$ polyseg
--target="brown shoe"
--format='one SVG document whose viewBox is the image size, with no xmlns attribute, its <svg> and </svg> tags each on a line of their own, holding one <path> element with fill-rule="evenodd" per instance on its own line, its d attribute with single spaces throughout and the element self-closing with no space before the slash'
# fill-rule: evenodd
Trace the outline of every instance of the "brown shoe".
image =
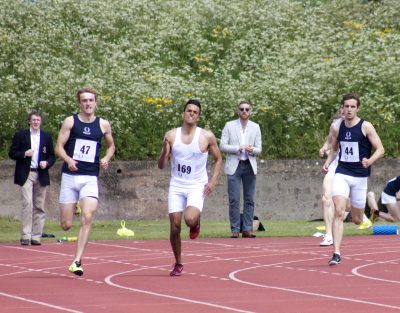
<svg viewBox="0 0 400 313">
<path fill-rule="evenodd" d="M 231 238 L 239 238 L 239 232 L 232 232 Z"/>
<path fill-rule="evenodd" d="M 256 238 L 256 235 L 254 234 L 250 231 L 243 231 L 242 236 L 244 238 Z"/>
</svg>

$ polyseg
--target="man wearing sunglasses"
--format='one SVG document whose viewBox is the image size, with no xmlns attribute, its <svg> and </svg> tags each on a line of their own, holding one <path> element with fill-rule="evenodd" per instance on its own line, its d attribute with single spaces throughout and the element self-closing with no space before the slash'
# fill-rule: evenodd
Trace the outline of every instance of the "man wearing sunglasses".
<svg viewBox="0 0 400 313">
<path fill-rule="evenodd" d="M 220 147 L 221 151 L 227 153 L 226 161 L 224 170 L 227 176 L 227 185 L 229 200 L 229 215 L 231 231 L 231 238 L 238 238 L 240 233 L 240 198 L 241 184 L 243 187 L 243 218 L 242 237 L 247 238 L 254 238 L 257 236 L 253 233 L 254 203 L 254 196 L 256 183 L 257 165 L 256 156 L 262 153 L 262 149 L 261 132 L 258 124 L 254 122 L 250 121 L 251 111 L 251 105 L 249 101 L 240 101 L 238 108 L 239 119 L 227 122 L 222 132 Z"/>
</svg>

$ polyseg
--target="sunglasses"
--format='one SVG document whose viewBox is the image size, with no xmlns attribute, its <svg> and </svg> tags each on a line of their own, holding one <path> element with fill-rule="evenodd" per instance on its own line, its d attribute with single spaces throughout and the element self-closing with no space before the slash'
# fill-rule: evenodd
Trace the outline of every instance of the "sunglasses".
<svg viewBox="0 0 400 313">
<path fill-rule="evenodd" d="M 250 108 L 240 108 L 238 109 L 242 112 L 246 111 L 244 112 L 249 112 L 250 110 Z"/>
</svg>

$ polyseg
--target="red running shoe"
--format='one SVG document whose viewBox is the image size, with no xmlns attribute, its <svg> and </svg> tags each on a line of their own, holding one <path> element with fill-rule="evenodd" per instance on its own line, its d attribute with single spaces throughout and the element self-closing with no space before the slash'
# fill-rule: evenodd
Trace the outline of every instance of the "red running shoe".
<svg viewBox="0 0 400 313">
<path fill-rule="evenodd" d="M 175 263 L 173 270 L 170 272 L 170 276 L 181 276 L 181 274 L 183 270 L 183 265 L 179 263 Z"/>
<path fill-rule="evenodd" d="M 190 231 L 189 236 L 191 240 L 192 238 L 192 240 L 197 238 L 200 232 L 200 220 L 199 222 L 194 228 L 190 228 Z"/>
</svg>

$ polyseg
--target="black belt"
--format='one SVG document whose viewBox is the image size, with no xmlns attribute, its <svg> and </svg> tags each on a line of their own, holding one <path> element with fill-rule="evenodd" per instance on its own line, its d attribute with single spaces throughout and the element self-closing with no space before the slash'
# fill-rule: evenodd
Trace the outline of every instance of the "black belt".
<svg viewBox="0 0 400 313">
<path fill-rule="evenodd" d="M 245 159 L 247 160 L 239 160 L 239 163 L 242 164 L 246 164 L 250 163 L 249 159 Z"/>
<path fill-rule="evenodd" d="M 33 172 L 37 172 L 38 170 L 38 168 L 30 168 L 30 171 Z"/>
</svg>

